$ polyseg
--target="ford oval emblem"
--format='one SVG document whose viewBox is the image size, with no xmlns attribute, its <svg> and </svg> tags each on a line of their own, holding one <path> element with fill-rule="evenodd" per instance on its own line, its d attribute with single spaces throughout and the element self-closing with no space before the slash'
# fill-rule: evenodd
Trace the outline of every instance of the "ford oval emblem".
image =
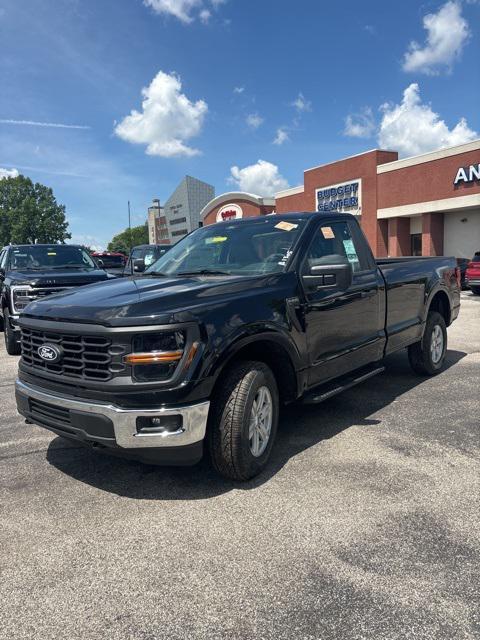
<svg viewBox="0 0 480 640">
<path fill-rule="evenodd" d="M 63 350 L 61 347 L 54 344 L 42 344 L 37 350 L 39 357 L 43 360 L 50 363 L 57 363 L 62 359 L 63 355 Z"/>
</svg>

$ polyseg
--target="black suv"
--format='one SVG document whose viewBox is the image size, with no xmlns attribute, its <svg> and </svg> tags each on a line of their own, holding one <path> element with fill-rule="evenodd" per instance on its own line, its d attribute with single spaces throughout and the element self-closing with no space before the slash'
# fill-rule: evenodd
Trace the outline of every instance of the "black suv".
<svg viewBox="0 0 480 640">
<path fill-rule="evenodd" d="M 3 324 L 6 351 L 11 355 L 20 355 L 20 332 L 18 328 L 18 318 L 29 302 L 71 288 L 110 279 L 109 275 L 101 269 L 83 248 L 75 245 L 36 244 L 34 245 L 12 245 L 4 247 L 0 252 L 0 325 Z"/>
</svg>

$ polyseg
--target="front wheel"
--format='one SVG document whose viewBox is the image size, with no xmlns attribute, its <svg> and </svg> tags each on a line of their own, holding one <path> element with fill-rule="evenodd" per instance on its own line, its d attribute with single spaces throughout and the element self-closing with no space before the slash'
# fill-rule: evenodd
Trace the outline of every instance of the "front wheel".
<svg viewBox="0 0 480 640">
<path fill-rule="evenodd" d="M 6 350 L 9 355 L 20 355 L 21 351 L 21 346 L 17 339 L 13 330 L 11 327 L 8 309 L 4 309 L 4 337 Z"/>
<path fill-rule="evenodd" d="M 422 340 L 419 342 L 409 346 L 408 353 L 410 364 L 413 370 L 420 375 L 435 375 L 442 369 L 446 355 L 447 345 L 447 334 L 445 321 L 442 315 L 435 311 L 431 311 L 428 315 Z"/>
<path fill-rule="evenodd" d="M 279 398 L 278 389 L 274 375 L 268 366 L 261 362 L 253 361 L 242 362 L 230 369 L 214 397 L 210 415 L 208 434 L 209 451 L 213 466 L 221 475 L 229 479 L 245 481 L 259 474 L 265 467 L 270 456 L 277 430 L 279 407 Z"/>
<path fill-rule="evenodd" d="M 469 287 L 471 288 L 472 292 L 476 295 L 480 295 L 480 287 L 474 286 Z"/>
</svg>

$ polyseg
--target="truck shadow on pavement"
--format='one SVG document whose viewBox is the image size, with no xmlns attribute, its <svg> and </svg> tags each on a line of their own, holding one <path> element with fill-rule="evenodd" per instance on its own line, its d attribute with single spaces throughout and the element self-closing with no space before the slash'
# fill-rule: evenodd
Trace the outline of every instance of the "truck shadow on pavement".
<svg viewBox="0 0 480 640">
<path fill-rule="evenodd" d="M 380 426 L 382 421 L 371 417 L 408 391 L 432 379 L 420 377 L 412 373 L 405 352 L 401 352 L 387 358 L 385 372 L 319 405 L 304 405 L 297 403 L 282 409 L 276 444 L 267 468 L 261 475 L 246 483 L 228 481 L 218 476 L 205 459 L 193 467 L 160 467 L 122 459 L 73 444 L 58 436 L 51 442 L 47 452 L 47 461 L 59 470 L 75 479 L 104 491 L 128 498 L 150 500 L 204 500 L 234 490 L 252 490 L 267 482 L 280 471 L 290 459 L 325 440 L 332 438 L 352 426 L 363 427 Z M 449 349 L 444 370 L 439 377 L 468 354 Z"/>
</svg>

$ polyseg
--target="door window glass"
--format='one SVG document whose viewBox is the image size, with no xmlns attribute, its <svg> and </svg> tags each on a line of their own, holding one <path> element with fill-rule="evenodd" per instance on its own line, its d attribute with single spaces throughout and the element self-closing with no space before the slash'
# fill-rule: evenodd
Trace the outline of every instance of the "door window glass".
<svg viewBox="0 0 480 640">
<path fill-rule="evenodd" d="M 323 224 L 317 230 L 307 255 L 307 263 L 309 268 L 320 265 L 334 265 L 350 263 L 354 272 L 360 271 L 362 268 L 357 248 L 349 227 L 346 222 L 333 222 L 329 224 Z"/>
<path fill-rule="evenodd" d="M 0 252 L 0 268 L 2 268 L 4 269 L 6 265 L 7 251 L 8 250 L 3 250 L 5 251 Z"/>
</svg>

